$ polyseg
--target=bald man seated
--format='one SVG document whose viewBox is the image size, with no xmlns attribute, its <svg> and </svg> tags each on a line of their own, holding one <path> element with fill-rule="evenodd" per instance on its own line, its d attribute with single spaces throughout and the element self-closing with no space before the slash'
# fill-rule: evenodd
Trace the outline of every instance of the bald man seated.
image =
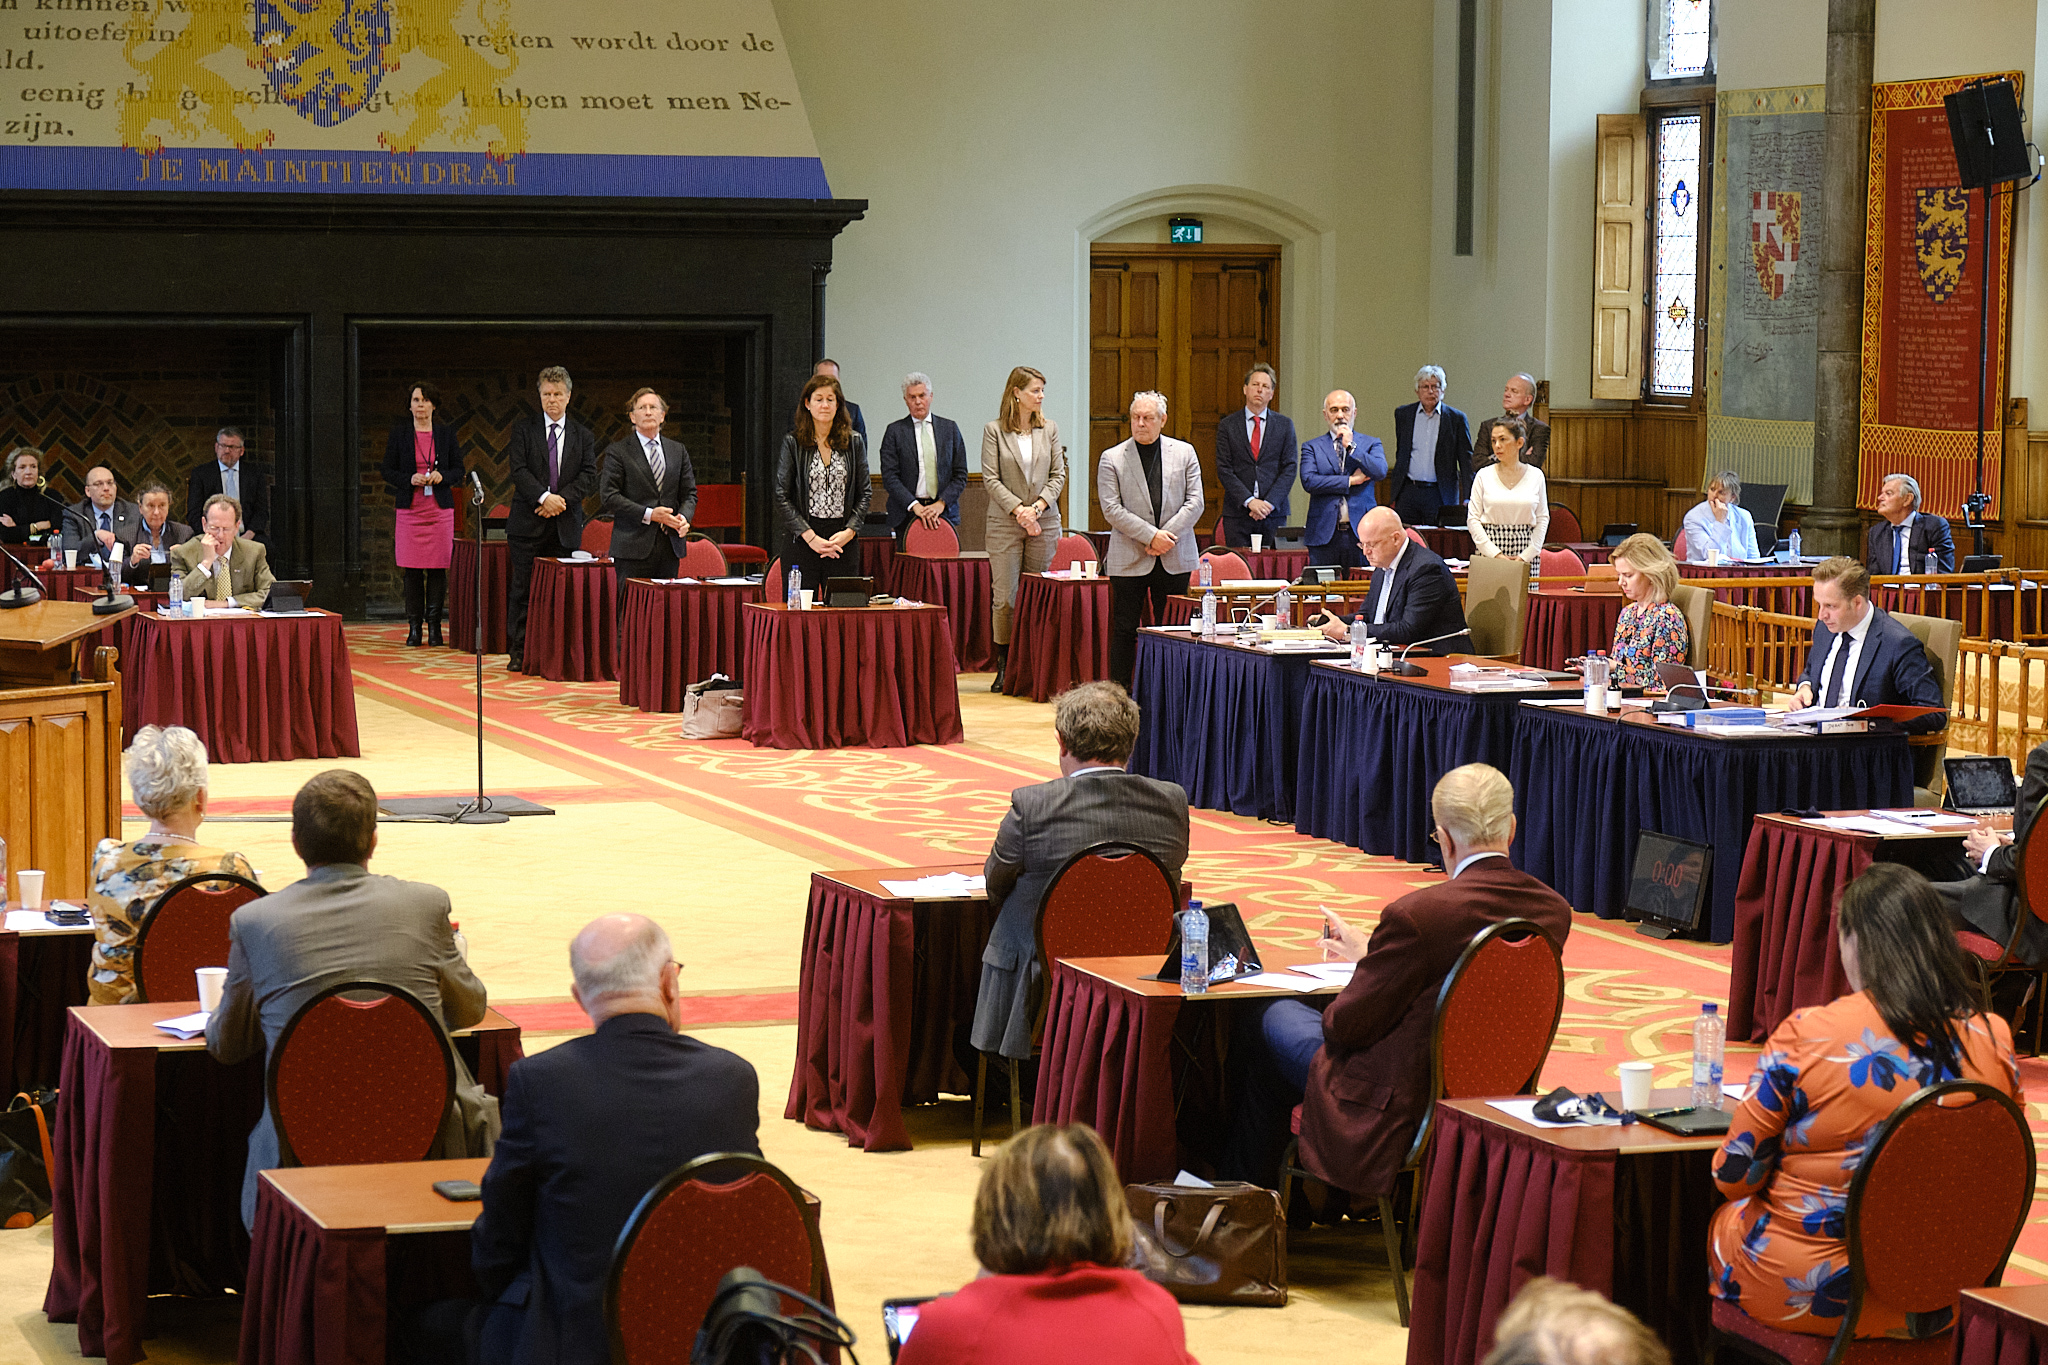
<svg viewBox="0 0 2048 1365">
<path fill-rule="evenodd" d="M 513 1064 L 501 1107 L 503 1130 L 482 1184 L 483 1206 L 472 1235 L 472 1264 L 487 1303 L 474 1323 L 482 1360 L 527 1365 L 609 1365 L 604 1313 L 605 1282 L 614 1243 L 640 1199 L 667 1174 L 698 1156 L 724 1152 L 758 1155 L 759 1083 L 753 1066 L 738 1055 L 680 1034 L 679 965 L 663 928 L 641 915 L 602 916 L 584 928 L 571 943 L 572 995 L 593 1021 L 596 1030 Z"/>
<path fill-rule="evenodd" d="M 1397 646 L 1418 645 L 1417 653 L 1469 653 L 1471 646 L 1456 581 L 1441 557 L 1408 536 L 1398 513 L 1391 507 L 1375 507 L 1358 520 L 1356 538 L 1372 570 L 1371 587 L 1361 610 L 1374 640 Z M 1352 618 L 1325 611 L 1316 619 L 1331 640 L 1346 640 Z M 1432 641 L 1426 648 L 1417 642 Z"/>
</svg>

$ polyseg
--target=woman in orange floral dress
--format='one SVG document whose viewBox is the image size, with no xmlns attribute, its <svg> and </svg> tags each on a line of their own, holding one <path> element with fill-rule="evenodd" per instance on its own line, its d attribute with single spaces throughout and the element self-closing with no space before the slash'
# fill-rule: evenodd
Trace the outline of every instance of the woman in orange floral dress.
<svg viewBox="0 0 2048 1365">
<path fill-rule="evenodd" d="M 1797 1011 L 1774 1031 L 1756 1064 L 1751 1095 L 1740 1104 L 1716 1159 L 1715 1182 L 1730 1200 L 1713 1215 L 1710 1240 L 1713 1292 L 1767 1327 L 1832 1337 L 1847 1310 L 1850 1284 L 1845 1222 L 1849 1188 L 1867 1146 L 1884 1120 L 1924 1086 L 1959 1079 L 1983 1082 L 2016 1098 L 2020 1088 L 2010 1030 L 2004 1019 L 1983 1013 L 1939 898 L 1920 874 L 1897 864 L 1877 863 L 1845 889 L 1837 914 L 1842 966 L 1854 993 L 1823 1006 Z M 1907 1325 L 1904 1312 L 1866 1294 L 1855 1336 L 1904 1336 Z"/>
</svg>

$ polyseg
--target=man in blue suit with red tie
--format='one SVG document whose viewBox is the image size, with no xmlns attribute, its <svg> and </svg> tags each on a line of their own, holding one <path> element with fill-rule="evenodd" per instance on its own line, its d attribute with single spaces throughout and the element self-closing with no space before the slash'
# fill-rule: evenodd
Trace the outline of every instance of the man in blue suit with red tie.
<svg viewBox="0 0 2048 1365">
<path fill-rule="evenodd" d="M 1355 400 L 1349 392 L 1338 390 L 1327 395 L 1323 411 L 1330 430 L 1301 447 L 1301 481 L 1311 496 L 1305 536 L 1311 565 L 1336 566 L 1352 572 L 1363 562 L 1354 529 L 1360 517 L 1377 505 L 1372 481 L 1386 477 L 1388 469 L 1382 443 L 1374 436 L 1354 434 Z"/>
<path fill-rule="evenodd" d="M 1266 549 L 1275 543 L 1279 529 L 1286 525 L 1298 461 L 1296 433 L 1291 419 L 1270 409 L 1278 378 L 1272 366 L 1261 361 L 1250 368 L 1244 380 L 1245 408 L 1219 419 L 1215 446 L 1217 474 L 1223 490 L 1219 529 L 1221 544 L 1230 547 L 1250 546 L 1252 533 L 1261 533 Z"/>
</svg>

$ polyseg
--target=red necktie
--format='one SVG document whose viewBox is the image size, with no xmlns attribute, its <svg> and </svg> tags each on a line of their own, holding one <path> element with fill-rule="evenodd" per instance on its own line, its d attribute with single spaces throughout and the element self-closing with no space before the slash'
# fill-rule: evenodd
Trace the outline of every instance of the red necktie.
<svg viewBox="0 0 2048 1365">
<path fill-rule="evenodd" d="M 1262 442 L 1263 414 L 1255 414 L 1253 420 L 1252 445 L 1252 453 L 1256 462 Z"/>
</svg>

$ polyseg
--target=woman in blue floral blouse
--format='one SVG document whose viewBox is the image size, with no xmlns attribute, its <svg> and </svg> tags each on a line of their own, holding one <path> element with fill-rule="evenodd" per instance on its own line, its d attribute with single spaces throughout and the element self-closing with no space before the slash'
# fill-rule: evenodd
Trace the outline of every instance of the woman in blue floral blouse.
<svg viewBox="0 0 2048 1365">
<path fill-rule="evenodd" d="M 1663 662 L 1685 663 L 1689 655 L 1689 632 L 1682 612 L 1669 600 L 1679 581 L 1678 564 L 1667 548 L 1654 536 L 1640 532 L 1627 538 L 1612 553 L 1611 559 L 1628 605 L 1623 608 L 1615 630 L 1612 650 L 1613 678 L 1616 686 L 1646 687 L 1657 685 L 1656 664 Z"/>
<path fill-rule="evenodd" d="M 1844 890 L 1837 916 L 1841 963 L 1854 995 L 1796 1012 L 1773 1032 L 1755 1067 L 1752 1092 L 1738 1108 L 1716 1160 L 1715 1183 L 1729 1199 L 1712 1217 L 1710 1246 L 1713 1293 L 1762 1324 L 1786 1331 L 1832 1336 L 1839 1328 L 1851 1293 L 1845 1224 L 1849 1187 L 1875 1129 L 1925 1085 L 1957 1079 L 1983 1082 L 2018 1098 L 2020 1087 L 2009 1027 L 2003 1019 L 1982 1012 L 1940 899 L 1921 875 L 1899 864 L 1877 863 Z M 1903 1311 L 1867 1295 L 1854 1332 L 1857 1337 L 1903 1336 L 1907 1325 Z"/>
</svg>

